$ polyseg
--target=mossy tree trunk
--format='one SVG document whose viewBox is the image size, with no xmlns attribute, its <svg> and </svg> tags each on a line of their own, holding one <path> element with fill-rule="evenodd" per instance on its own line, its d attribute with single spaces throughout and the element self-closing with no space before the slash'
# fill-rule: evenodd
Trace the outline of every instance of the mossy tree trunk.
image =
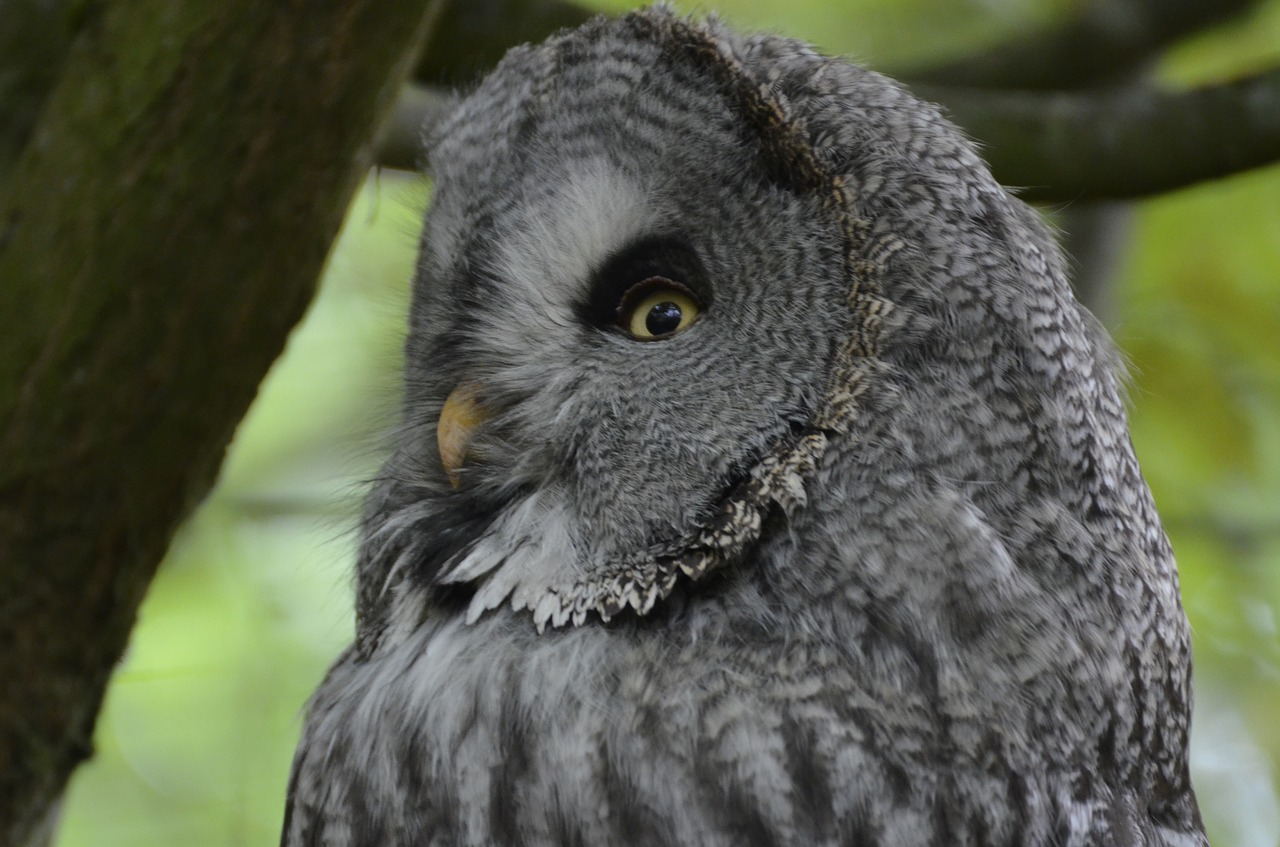
<svg viewBox="0 0 1280 847">
<path fill-rule="evenodd" d="M 71 770 L 90 753 L 93 725 L 110 672 L 124 649 L 140 601 L 177 525 L 210 488 L 231 434 L 309 299 L 352 193 L 369 166 L 373 128 L 391 107 L 439 4 L 421 0 L 337 0 L 320 3 L 263 3 L 247 0 L 118 0 L 87 5 L 54 84 L 0 187 L 0 678 L 0 845 L 44 843 Z"/>
</svg>

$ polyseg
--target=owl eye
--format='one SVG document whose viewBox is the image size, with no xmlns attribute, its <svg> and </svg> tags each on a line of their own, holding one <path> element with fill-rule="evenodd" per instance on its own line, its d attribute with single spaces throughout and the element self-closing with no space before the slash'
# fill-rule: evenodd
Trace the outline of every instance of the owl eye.
<svg viewBox="0 0 1280 847">
<path fill-rule="evenodd" d="M 635 341 L 665 340 L 687 329 L 709 309 L 714 300 L 714 294 L 696 250 L 676 236 L 653 236 L 638 240 L 617 251 L 593 273 L 584 299 L 579 306 L 579 313 L 584 323 L 600 329 L 624 334 Z"/>
<path fill-rule="evenodd" d="M 629 333 L 634 339 L 646 341 L 663 340 L 687 329 L 699 318 L 702 308 L 693 293 L 680 283 L 661 277 L 651 277 L 631 287 L 623 296 L 617 315 L 617 324 Z"/>
</svg>

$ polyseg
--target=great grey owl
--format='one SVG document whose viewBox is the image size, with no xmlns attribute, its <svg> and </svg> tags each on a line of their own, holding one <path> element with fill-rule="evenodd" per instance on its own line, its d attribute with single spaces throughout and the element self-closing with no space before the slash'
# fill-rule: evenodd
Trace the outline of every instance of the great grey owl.
<svg viewBox="0 0 1280 847">
<path fill-rule="evenodd" d="M 744 36 L 658 8 L 586 25 L 513 53 L 450 114 L 429 144 L 434 183 L 411 305 L 403 427 L 368 503 L 358 570 L 358 635 L 313 696 L 291 782 L 284 845 L 405 845 L 1202 845 L 1206 843 L 1188 774 L 1189 640 L 1171 552 L 1131 448 L 1112 349 L 1069 290 L 1062 258 L 1038 216 L 1000 187 L 959 131 L 893 81 L 777 36 Z"/>
</svg>

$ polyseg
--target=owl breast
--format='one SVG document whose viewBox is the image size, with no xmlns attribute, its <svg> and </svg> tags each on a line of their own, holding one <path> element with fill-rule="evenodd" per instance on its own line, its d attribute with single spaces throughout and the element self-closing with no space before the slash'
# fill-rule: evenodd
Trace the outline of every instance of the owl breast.
<svg viewBox="0 0 1280 847">
<path fill-rule="evenodd" d="M 1028 613 L 1005 627 L 997 617 L 980 634 L 966 617 L 897 608 L 892 597 L 874 597 L 867 578 L 832 582 L 803 616 L 789 612 L 776 596 L 803 557 L 817 553 L 778 540 L 754 564 L 773 581 L 728 577 L 708 596 L 677 597 L 656 617 L 613 623 L 603 635 L 594 627 L 537 631 L 512 613 L 487 616 L 471 626 L 457 618 L 430 624 L 368 661 L 339 663 L 317 694 L 295 774 L 291 844 L 386 844 L 895 845 L 965 841 L 985 844 L 1126 843 L 1111 831 L 1123 820 L 1136 829 L 1133 843 L 1172 844 L 1138 808 L 1128 785 L 1098 780 L 1106 720 L 1097 719 L 1098 738 L 1062 725 L 1062 710 L 1118 708 L 1100 675 L 1124 676 L 1123 667 L 1102 668 L 1082 645 L 1048 631 Z M 995 572 L 974 577 L 980 585 L 1010 578 Z M 850 543 L 848 538 L 826 538 L 825 545 Z"/>
</svg>

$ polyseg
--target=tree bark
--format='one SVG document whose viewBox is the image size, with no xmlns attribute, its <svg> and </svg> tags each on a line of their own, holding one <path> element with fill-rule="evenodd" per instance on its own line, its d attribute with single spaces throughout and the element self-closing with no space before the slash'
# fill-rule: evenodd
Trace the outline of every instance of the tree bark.
<svg viewBox="0 0 1280 847">
<path fill-rule="evenodd" d="M 0 195 L 4 194 L 8 173 L 27 141 L 48 93 L 56 83 L 64 60 L 80 27 L 92 13 L 91 0 L 0 0 Z"/>
<path fill-rule="evenodd" d="M 0 197 L 0 551 L 0 844 L 27 845 L 45 840 L 72 768 L 90 754 L 94 721 L 112 668 L 121 655 L 145 589 L 177 525 L 210 488 L 231 434 L 308 300 L 351 195 L 370 162 L 372 129 L 390 108 L 440 3 L 417 0 L 353 0 L 316 4 L 259 3 L 252 0 L 115 0 L 85 22 Z"/>
</svg>

